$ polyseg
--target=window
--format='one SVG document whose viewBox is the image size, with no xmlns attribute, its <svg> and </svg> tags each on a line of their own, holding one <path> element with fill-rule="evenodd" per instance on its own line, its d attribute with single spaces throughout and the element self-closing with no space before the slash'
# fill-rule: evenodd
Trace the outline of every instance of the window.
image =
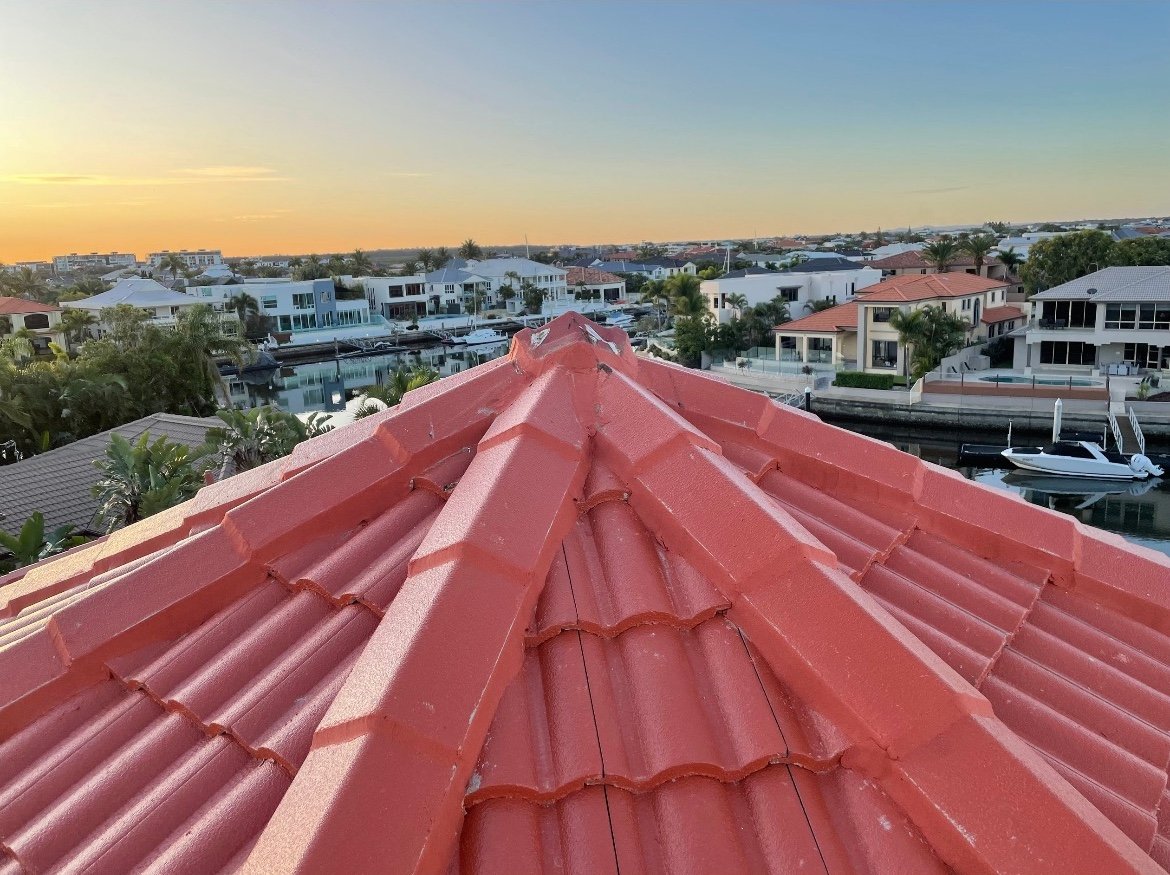
<svg viewBox="0 0 1170 875">
<path fill-rule="evenodd" d="M 291 317 L 286 315 L 282 315 L 278 317 L 279 323 L 279 330 L 286 332 L 292 330 L 291 321 Z"/>
<path fill-rule="evenodd" d="M 798 301 L 800 288 L 790 288 L 786 289 L 782 288 L 777 291 L 779 291 L 779 295 L 786 303 L 794 303 Z"/>
<path fill-rule="evenodd" d="M 1044 301 L 1042 311 L 1040 328 L 1095 328 L 1096 322 L 1096 304 L 1083 301 Z"/>
<path fill-rule="evenodd" d="M 1045 364 L 1066 365 L 1094 365 L 1096 360 L 1096 346 L 1088 343 L 1069 341 L 1042 341 L 1041 346 L 1040 363 Z"/>
<path fill-rule="evenodd" d="M 28 329 L 48 329 L 49 323 L 47 314 L 41 313 L 35 313 L 24 315 L 24 327 Z"/>
<path fill-rule="evenodd" d="M 275 297 L 262 297 L 262 305 L 263 309 L 270 310 L 278 308 L 278 299 Z"/>
<path fill-rule="evenodd" d="M 885 323 L 889 321 L 895 308 L 891 307 L 875 307 L 871 309 L 872 317 L 872 321 L 876 323 Z"/>
<path fill-rule="evenodd" d="M 873 340 L 872 345 L 872 353 L 871 366 L 879 368 L 893 368 L 897 366 L 898 350 L 898 345 L 896 341 Z"/>
<path fill-rule="evenodd" d="M 293 308 L 303 310 L 314 309 L 314 298 L 312 293 L 294 293 L 292 297 L 293 303 Z"/>
<path fill-rule="evenodd" d="M 444 293 L 449 294 L 455 294 L 455 284 L 444 284 Z"/>
</svg>

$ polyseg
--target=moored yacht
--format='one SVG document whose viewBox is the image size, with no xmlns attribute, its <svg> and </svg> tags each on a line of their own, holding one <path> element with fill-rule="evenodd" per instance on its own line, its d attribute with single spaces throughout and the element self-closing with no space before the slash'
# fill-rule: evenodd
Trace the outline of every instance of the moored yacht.
<svg viewBox="0 0 1170 875">
<path fill-rule="evenodd" d="M 1162 476 L 1164 470 L 1142 454 L 1130 455 L 1105 451 L 1096 442 L 1081 440 L 1058 440 L 1044 447 L 1010 447 L 1002 452 L 1003 457 L 1017 467 L 1025 470 L 1074 477 L 1125 480 Z"/>
</svg>

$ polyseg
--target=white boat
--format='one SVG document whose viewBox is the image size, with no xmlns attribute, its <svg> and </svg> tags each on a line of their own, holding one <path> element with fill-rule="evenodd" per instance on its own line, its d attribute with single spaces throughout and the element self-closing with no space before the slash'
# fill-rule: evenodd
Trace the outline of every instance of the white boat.
<svg viewBox="0 0 1170 875">
<path fill-rule="evenodd" d="M 626 328 L 634 324 L 635 320 L 634 317 L 627 313 L 619 311 L 607 311 L 602 314 L 605 318 L 605 325 Z"/>
<path fill-rule="evenodd" d="M 454 344 L 471 346 L 476 345 L 498 343 L 510 340 L 508 335 L 501 333 L 489 328 L 475 330 L 464 336 L 451 338 L 450 342 Z"/>
<path fill-rule="evenodd" d="M 1162 476 L 1164 471 L 1143 454 L 1129 455 L 1104 451 L 1096 442 L 1080 440 L 1060 440 L 1043 447 L 1010 447 L 1002 452 L 1003 456 L 1015 466 L 1024 470 L 1064 476 L 1097 479 L 1128 480 Z"/>
</svg>

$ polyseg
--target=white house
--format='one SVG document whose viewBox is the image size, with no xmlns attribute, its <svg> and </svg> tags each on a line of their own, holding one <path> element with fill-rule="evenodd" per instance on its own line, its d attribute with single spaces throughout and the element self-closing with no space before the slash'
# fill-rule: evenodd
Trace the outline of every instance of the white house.
<svg viewBox="0 0 1170 875">
<path fill-rule="evenodd" d="M 793 317 L 798 317 L 810 311 L 814 302 L 825 301 L 845 302 L 864 289 L 880 282 L 883 273 L 879 270 L 844 259 L 814 259 L 782 271 L 772 271 L 756 268 L 734 271 L 718 279 L 702 281 L 700 288 L 712 313 L 720 324 L 728 322 L 737 315 L 736 309 L 727 304 L 728 295 L 741 294 L 747 299 L 747 306 L 754 306 L 771 300 L 778 296 L 785 300 Z"/>
<path fill-rule="evenodd" d="M 485 290 L 488 296 L 487 307 L 502 301 L 498 293 L 502 287 L 511 286 L 517 295 L 506 303 L 507 312 L 517 312 L 525 307 L 519 291 L 521 286 L 526 281 L 545 292 L 546 299 L 556 304 L 562 304 L 568 300 L 567 270 L 523 258 L 492 258 L 478 261 L 474 260 L 468 262 L 463 270 L 486 282 Z"/>
<path fill-rule="evenodd" d="M 352 295 L 344 290 L 339 291 L 332 278 L 302 281 L 251 279 L 241 284 L 189 287 L 187 297 L 208 303 L 227 317 L 235 317 L 228 303 L 237 294 L 246 293 L 258 301 L 260 313 L 271 319 L 270 330 L 278 340 L 290 332 L 296 334 L 295 343 L 310 343 L 385 333 L 388 325 L 376 315 L 372 315 L 367 297 L 359 291 Z"/>
<path fill-rule="evenodd" d="M 189 269 L 203 268 L 224 263 L 221 250 L 201 250 L 181 250 L 175 251 L 165 250 L 158 252 L 153 252 L 148 255 L 148 261 L 151 266 L 157 268 L 165 257 L 172 255 L 176 255 L 186 264 Z"/>
<path fill-rule="evenodd" d="M 1120 367 L 1142 369 L 1170 369 L 1170 266 L 1135 266 L 1131 267 L 1109 267 L 1033 295 L 1029 302 L 1032 312 L 1026 330 L 1015 332 L 1014 363 L 1016 368 L 1107 371 Z"/>
<path fill-rule="evenodd" d="M 171 290 L 152 279 L 136 278 L 127 278 L 120 280 L 106 292 L 76 301 L 62 302 L 63 307 L 87 310 L 97 316 L 101 310 L 124 304 L 135 307 L 147 313 L 155 324 L 173 327 L 180 312 L 199 303 L 199 298 Z M 234 332 L 238 325 L 233 314 L 230 326 L 225 319 L 224 330 Z"/>
<path fill-rule="evenodd" d="M 575 266 L 567 269 L 567 284 L 577 300 L 611 302 L 626 299 L 626 283 L 620 276 L 593 268 L 579 267 Z"/>
<path fill-rule="evenodd" d="M 613 274 L 639 274 L 651 280 L 665 280 L 679 274 L 697 275 L 697 267 L 693 262 L 665 257 L 657 257 L 637 261 L 615 260 L 596 260 L 589 266 Z"/>
</svg>

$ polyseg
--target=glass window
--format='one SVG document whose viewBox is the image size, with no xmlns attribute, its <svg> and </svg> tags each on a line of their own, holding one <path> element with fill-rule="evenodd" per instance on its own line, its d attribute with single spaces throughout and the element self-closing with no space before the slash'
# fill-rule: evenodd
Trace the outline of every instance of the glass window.
<svg viewBox="0 0 1170 875">
<path fill-rule="evenodd" d="M 1041 344 L 1041 356 L 1040 360 L 1042 364 L 1069 365 L 1093 365 L 1096 361 L 1096 346 L 1084 342 L 1044 341 Z"/>
<path fill-rule="evenodd" d="M 896 341 L 873 340 L 872 343 L 872 352 L 871 367 L 892 368 L 896 367 L 898 352 L 898 345 Z"/>
<path fill-rule="evenodd" d="M 314 299 L 312 293 L 297 293 L 292 296 L 294 309 L 314 309 Z"/>
<path fill-rule="evenodd" d="M 276 309 L 278 305 L 278 299 L 275 297 L 264 297 L 262 300 L 262 307 L 265 309 Z"/>
<path fill-rule="evenodd" d="M 875 307 L 871 309 L 872 317 L 872 321 L 876 323 L 884 323 L 889 321 L 895 308 L 889 307 Z"/>
</svg>

